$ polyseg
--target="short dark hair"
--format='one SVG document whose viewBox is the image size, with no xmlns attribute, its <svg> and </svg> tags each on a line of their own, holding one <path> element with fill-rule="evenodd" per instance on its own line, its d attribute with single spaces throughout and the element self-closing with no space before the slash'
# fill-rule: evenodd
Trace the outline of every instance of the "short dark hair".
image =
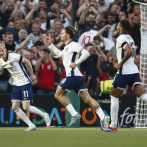
<svg viewBox="0 0 147 147">
<path fill-rule="evenodd" d="M 45 53 L 50 54 L 50 53 L 49 49 L 44 49 L 40 50 L 43 51 Z"/>
<path fill-rule="evenodd" d="M 73 26 L 68 26 L 64 28 L 67 34 L 71 34 L 70 35 L 71 40 L 76 34 L 75 30 Z"/>
<path fill-rule="evenodd" d="M 37 41 L 34 45 L 35 46 L 41 46 L 45 44 L 41 41 Z"/>
<path fill-rule="evenodd" d="M 91 46 L 95 46 L 93 44 L 89 43 L 88 43 L 84 46 L 86 47 Z"/>
<path fill-rule="evenodd" d="M 123 30 L 127 32 L 128 31 L 130 27 L 130 23 L 126 20 L 122 20 L 121 19 L 120 24 L 123 29 Z"/>
<path fill-rule="evenodd" d="M 13 20 L 9 20 L 7 24 L 7 25 L 11 22 L 15 23 L 14 22 Z"/>
<path fill-rule="evenodd" d="M 13 35 L 13 33 L 11 32 L 5 32 L 5 37 L 8 35 Z"/>
<path fill-rule="evenodd" d="M 87 16 L 91 15 L 95 15 L 95 13 L 93 12 L 88 12 Z"/>
<path fill-rule="evenodd" d="M 110 77 L 114 77 L 117 71 L 115 68 L 111 67 L 108 69 L 108 73 Z"/>
<path fill-rule="evenodd" d="M 97 36 L 96 36 L 92 39 L 95 40 L 102 41 L 101 37 Z"/>
</svg>

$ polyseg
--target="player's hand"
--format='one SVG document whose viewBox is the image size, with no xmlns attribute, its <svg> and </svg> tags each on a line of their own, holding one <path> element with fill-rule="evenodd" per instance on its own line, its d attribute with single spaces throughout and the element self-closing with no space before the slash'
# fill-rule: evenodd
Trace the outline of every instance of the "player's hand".
<svg viewBox="0 0 147 147">
<path fill-rule="evenodd" d="M 70 64 L 70 67 L 74 69 L 74 68 L 78 65 L 74 62 Z"/>
<path fill-rule="evenodd" d="M 120 64 L 115 64 L 113 67 L 118 70 L 119 69 L 122 67 Z"/>
<path fill-rule="evenodd" d="M 45 41 L 45 43 L 46 41 L 48 45 L 51 45 L 52 43 L 50 33 L 49 36 L 44 39 Z"/>
<path fill-rule="evenodd" d="M 36 79 L 36 77 L 33 73 L 31 76 L 30 74 L 30 79 L 33 81 L 37 80 Z"/>
</svg>

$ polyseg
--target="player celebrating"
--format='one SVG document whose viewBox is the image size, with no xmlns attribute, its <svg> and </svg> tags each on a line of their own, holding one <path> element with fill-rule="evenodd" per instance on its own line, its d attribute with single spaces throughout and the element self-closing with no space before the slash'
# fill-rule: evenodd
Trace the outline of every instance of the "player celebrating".
<svg viewBox="0 0 147 147">
<path fill-rule="evenodd" d="M 130 27 L 130 25 L 128 21 L 124 20 L 121 20 L 117 27 L 117 31 L 119 35 L 119 36 L 117 39 L 116 47 L 117 53 L 117 59 L 110 57 L 109 60 L 111 62 L 116 62 L 119 64 L 115 64 L 114 67 L 114 68 L 119 69 L 117 73 L 114 81 L 112 85 L 113 86 L 112 90 L 111 101 L 111 124 L 110 124 L 106 127 L 101 127 L 102 130 L 108 132 L 117 132 L 117 124 L 119 105 L 119 98 L 123 92 L 123 91 L 126 87 L 128 85 L 131 87 L 134 92 L 142 101 L 147 102 L 147 94 L 144 93 L 144 91 L 137 66 L 134 64 L 135 50 L 135 45 L 133 40 L 131 36 L 127 34 L 128 30 Z"/>
<path fill-rule="evenodd" d="M 4 43 L 0 43 L 0 74 L 4 73 L 3 72 L 3 69 L 6 68 L 11 74 L 14 80 L 13 85 L 12 94 L 11 99 L 12 97 L 12 108 L 19 118 L 23 120 L 29 127 L 26 131 L 29 131 L 36 130 L 36 126 L 29 120 L 25 113 L 21 110 L 20 105 L 21 101 L 22 102 L 23 108 L 25 111 L 29 111 L 31 113 L 37 114 L 41 116 L 44 120 L 48 128 L 50 126 L 50 122 L 49 115 L 46 113 L 44 113 L 37 108 L 33 106 L 30 105 L 31 102 L 33 102 L 33 92 L 31 83 L 31 79 L 33 82 L 36 78 L 34 74 L 33 73 L 32 67 L 29 61 L 18 54 L 14 53 L 7 53 L 6 50 Z M 23 63 L 25 63 L 27 66 L 30 72 L 30 79 L 26 72 L 22 64 Z M 29 38 L 28 39 L 29 41 Z"/>
<path fill-rule="evenodd" d="M 100 107 L 98 102 L 92 98 L 91 98 L 85 85 L 83 76 L 80 72 L 77 66 L 77 65 L 81 63 L 85 60 L 90 56 L 89 52 L 84 49 L 77 43 L 72 41 L 72 39 L 75 35 L 75 31 L 73 27 L 72 26 L 68 26 L 63 29 L 61 33 L 61 41 L 64 42 L 65 46 L 63 50 L 61 51 L 58 49 L 52 44 L 50 36 L 44 39 L 49 44 L 53 51 L 58 57 L 62 57 L 64 68 L 65 66 L 66 74 L 66 78 L 62 80 L 58 87 L 56 92 L 55 94 L 55 98 L 68 110 L 72 117 L 69 126 L 70 127 L 75 124 L 77 120 L 81 118 L 81 116 L 74 108 L 71 103 L 69 98 L 66 95 L 67 91 L 69 92 L 73 89 L 80 97 L 84 102 L 88 104 L 93 108 L 100 118 L 102 127 L 103 126 L 107 126 L 107 125 L 109 122 L 110 117 L 105 115 Z M 78 60 L 79 54 L 80 52 L 82 54 Z"/>
</svg>

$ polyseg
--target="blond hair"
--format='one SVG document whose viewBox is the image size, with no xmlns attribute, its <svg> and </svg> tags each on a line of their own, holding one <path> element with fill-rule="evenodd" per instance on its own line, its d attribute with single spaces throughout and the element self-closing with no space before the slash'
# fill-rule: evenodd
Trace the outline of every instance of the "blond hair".
<svg viewBox="0 0 147 147">
<path fill-rule="evenodd" d="M 5 49 L 5 44 L 2 42 L 0 42 L 0 49 Z"/>
</svg>

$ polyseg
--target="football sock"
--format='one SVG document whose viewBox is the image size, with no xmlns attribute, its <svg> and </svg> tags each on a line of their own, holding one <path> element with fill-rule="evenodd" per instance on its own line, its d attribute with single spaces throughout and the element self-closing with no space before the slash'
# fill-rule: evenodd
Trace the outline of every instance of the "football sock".
<svg viewBox="0 0 147 147">
<path fill-rule="evenodd" d="M 116 127 L 117 125 L 118 117 L 119 103 L 119 99 L 112 96 L 111 97 L 111 113 L 110 111 L 111 117 L 111 125 L 109 126 L 113 127 Z"/>
<path fill-rule="evenodd" d="M 101 108 L 100 106 L 96 111 L 95 111 L 100 118 L 101 121 L 104 119 L 105 115 L 102 109 Z"/>
<path fill-rule="evenodd" d="M 21 109 L 22 108 L 18 108 L 15 112 L 18 117 L 22 120 L 30 127 L 30 126 L 34 126 L 34 124 L 30 121 L 26 115 Z"/>
<path fill-rule="evenodd" d="M 43 119 L 44 117 L 44 113 L 37 108 L 33 106 L 30 106 L 28 111 L 31 113 L 36 114 L 42 117 Z"/>
<path fill-rule="evenodd" d="M 141 100 L 147 103 L 147 94 L 143 94 L 140 98 Z"/>
<path fill-rule="evenodd" d="M 71 115 L 72 116 L 78 115 L 77 114 L 77 112 L 74 108 L 71 103 L 70 104 L 66 106 L 66 108 L 69 112 Z"/>
</svg>

